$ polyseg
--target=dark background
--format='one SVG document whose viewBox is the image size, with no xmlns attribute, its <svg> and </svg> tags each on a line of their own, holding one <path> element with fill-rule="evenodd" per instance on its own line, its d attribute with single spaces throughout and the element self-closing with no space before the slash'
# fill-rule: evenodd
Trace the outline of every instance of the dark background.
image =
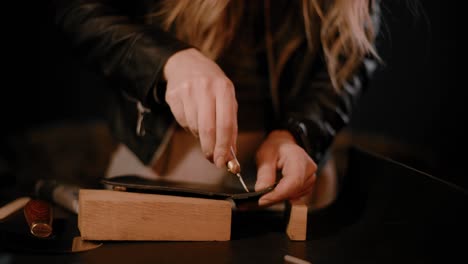
<svg viewBox="0 0 468 264">
<path fill-rule="evenodd" d="M 459 84 L 456 63 L 459 56 L 457 45 L 457 7 L 437 1 L 383 1 L 383 20 L 382 33 L 379 44 L 381 54 L 386 64 L 380 69 L 368 93 L 364 97 L 354 116 L 351 127 L 358 132 L 381 135 L 391 142 L 409 147 L 413 157 L 402 158 L 402 162 L 438 177 L 467 187 L 467 173 L 461 170 L 464 148 L 467 139 L 463 134 L 462 125 L 466 112 L 463 106 L 465 100 L 464 93 Z"/>
<path fill-rule="evenodd" d="M 463 155 L 458 153 L 466 141 L 461 126 L 465 114 L 462 95 L 463 89 L 459 88 L 456 61 L 458 54 L 456 35 L 457 22 L 456 7 L 437 1 L 382 1 L 383 20 L 378 45 L 379 51 L 385 63 L 378 71 L 370 88 L 363 97 L 353 117 L 350 127 L 357 143 L 442 179 L 467 187 L 466 173 L 460 173 Z M 3 85 L 1 99 L 2 140 L 0 144 L 3 158 L 0 162 L 0 174 L 8 170 L 8 160 L 11 153 L 11 138 L 35 129 L 67 123 L 86 123 L 104 120 L 107 112 L 107 89 L 104 81 L 91 71 L 87 71 L 72 56 L 65 41 L 55 28 L 51 11 L 46 4 L 32 8 L 35 16 L 17 22 L 13 33 L 5 38 L 12 47 L 4 51 L 13 58 L 6 63 L 6 79 L 11 80 Z"/>
</svg>

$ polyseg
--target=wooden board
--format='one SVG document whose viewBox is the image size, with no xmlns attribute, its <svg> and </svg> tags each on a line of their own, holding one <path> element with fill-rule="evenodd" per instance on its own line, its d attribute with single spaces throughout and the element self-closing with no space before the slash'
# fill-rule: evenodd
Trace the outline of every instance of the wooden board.
<svg viewBox="0 0 468 264">
<path fill-rule="evenodd" d="M 223 241 L 230 240 L 232 206 L 230 201 L 155 194 L 124 192 L 104 190 L 81 189 L 79 195 L 79 203 L 78 226 L 84 240 L 104 240 L 175 241 Z"/>
</svg>

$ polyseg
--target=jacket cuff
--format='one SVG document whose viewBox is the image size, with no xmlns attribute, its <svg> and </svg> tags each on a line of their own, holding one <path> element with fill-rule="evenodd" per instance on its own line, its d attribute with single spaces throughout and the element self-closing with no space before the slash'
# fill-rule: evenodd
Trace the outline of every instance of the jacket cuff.
<svg viewBox="0 0 468 264">
<path fill-rule="evenodd" d="M 318 165 L 325 156 L 328 149 L 331 144 L 332 140 L 327 134 L 323 132 L 323 129 L 319 126 L 319 122 L 314 122 L 309 120 L 303 121 L 296 119 L 290 116 L 284 123 L 284 128 L 288 130 L 292 134 L 296 141 L 298 145 L 302 147 Z"/>
</svg>

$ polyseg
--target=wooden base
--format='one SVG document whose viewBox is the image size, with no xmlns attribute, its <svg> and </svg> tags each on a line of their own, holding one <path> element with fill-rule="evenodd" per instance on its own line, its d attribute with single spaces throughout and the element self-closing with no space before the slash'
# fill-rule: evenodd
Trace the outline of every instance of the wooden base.
<svg viewBox="0 0 468 264">
<path fill-rule="evenodd" d="M 230 240 L 232 207 L 231 202 L 224 200 L 219 200 L 151 194 L 103 190 L 80 189 L 79 202 L 78 225 L 82 239 L 89 240 L 105 241 L 109 240 L 126 241 L 134 240 L 139 241 L 225 241 Z M 288 203 L 289 217 L 286 232 L 290 240 L 297 241 L 306 241 L 307 221 L 307 212 L 308 208 L 304 202 L 300 201 Z"/>
<path fill-rule="evenodd" d="M 290 209 L 288 223 L 286 228 L 286 232 L 290 240 L 297 241 L 302 241 L 306 240 L 307 224 L 307 212 L 308 208 L 306 204 L 301 200 L 297 200 L 299 201 L 290 202 L 289 211 Z"/>
<path fill-rule="evenodd" d="M 177 241 L 223 241 L 230 240 L 232 206 L 229 201 L 151 194 L 124 192 L 105 190 L 99 190 L 81 189 L 79 195 L 79 203 L 78 226 L 84 240 L 104 240 Z"/>
</svg>

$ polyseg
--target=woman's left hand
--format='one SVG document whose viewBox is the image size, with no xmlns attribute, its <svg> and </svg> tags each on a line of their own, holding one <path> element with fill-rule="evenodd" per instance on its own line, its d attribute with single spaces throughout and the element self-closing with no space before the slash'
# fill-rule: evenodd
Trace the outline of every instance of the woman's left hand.
<svg viewBox="0 0 468 264">
<path fill-rule="evenodd" d="M 288 199 L 292 200 L 297 199 L 311 192 L 313 188 L 316 177 L 317 166 L 303 148 L 298 145 L 292 135 L 287 130 L 276 130 L 271 132 L 262 144 L 256 154 L 257 168 L 257 181 L 255 187 L 256 191 L 272 186 L 276 181 L 277 170 L 281 170 L 283 176 L 274 190 L 262 196 L 259 201 L 259 206 L 267 206 Z"/>
</svg>

